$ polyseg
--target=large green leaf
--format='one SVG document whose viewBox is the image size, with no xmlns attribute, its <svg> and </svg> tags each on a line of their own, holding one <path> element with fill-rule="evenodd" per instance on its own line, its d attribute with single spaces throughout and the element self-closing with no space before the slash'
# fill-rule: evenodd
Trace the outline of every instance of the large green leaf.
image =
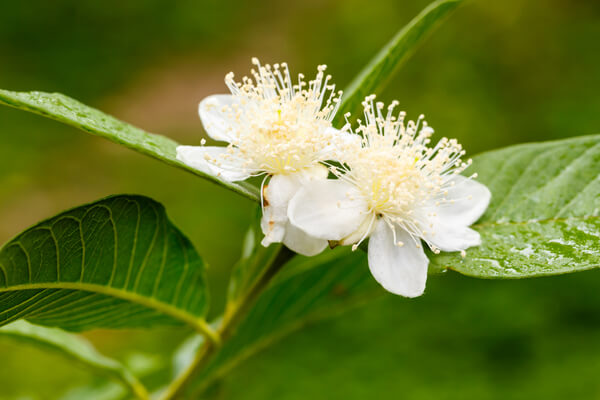
<svg viewBox="0 0 600 400">
<path fill-rule="evenodd" d="M 0 326 L 22 317 L 42 325 L 56 326 L 71 330 L 81 330 L 102 327 L 106 328 L 137 327 L 185 322 L 200 330 L 205 330 L 204 316 L 207 310 L 208 299 L 203 262 L 188 239 L 169 222 L 163 206 L 147 197 L 122 195 L 111 197 L 70 210 L 40 223 L 20 234 L 0 249 Z"/>
<path fill-rule="evenodd" d="M 443 253 L 433 259 L 433 265 L 450 268 L 467 275 L 484 278 L 520 278 L 567 273 L 600 267 L 600 135 L 595 135 L 551 142 L 518 145 L 482 154 L 474 158 L 471 170 L 479 174 L 478 180 L 488 186 L 492 193 L 492 201 L 486 213 L 474 227 L 482 236 L 483 245 L 468 250 L 465 260 L 454 253 Z"/>
<path fill-rule="evenodd" d="M 340 125 L 344 118 L 344 114 L 359 111 L 360 104 L 366 96 L 374 93 L 384 85 L 398 70 L 399 66 L 411 56 L 422 41 L 460 4 L 462 0 L 439 0 L 432 3 L 405 26 L 387 43 L 361 71 L 344 91 L 344 96 L 335 120 L 335 125 Z"/>
<path fill-rule="evenodd" d="M 29 92 L 15 92 L 0 89 L 0 103 L 9 106 L 41 115 L 75 127 L 89 133 L 100 136 L 190 172 L 226 187 L 256 201 L 258 200 L 258 190 L 252 185 L 245 183 L 240 184 L 223 181 L 215 176 L 207 174 L 190 167 L 176 159 L 176 149 L 178 143 L 164 136 L 148 133 L 136 127 L 121 121 L 100 111 L 59 93 L 48 93 L 35 91 Z"/>
<path fill-rule="evenodd" d="M 79 336 L 71 334 L 56 328 L 48 328 L 31 324 L 22 319 L 0 328 L 0 337 L 7 337 L 57 352 L 67 358 L 79 363 L 97 373 L 111 377 L 118 380 L 129 388 L 131 392 L 141 399 L 148 398 L 148 394 L 141 384 L 128 369 L 117 361 L 102 355 L 88 342 Z"/>
</svg>

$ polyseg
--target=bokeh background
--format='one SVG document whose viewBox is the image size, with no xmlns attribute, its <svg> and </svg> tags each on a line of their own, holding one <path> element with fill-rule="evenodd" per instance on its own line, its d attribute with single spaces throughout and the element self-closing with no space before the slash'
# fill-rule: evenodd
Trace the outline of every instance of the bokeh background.
<svg viewBox="0 0 600 400">
<path fill-rule="evenodd" d="M 338 86 L 343 88 L 380 47 L 427 4 L 427 0 L 409 0 L 195 1 L 129 0 L 125 1 L 33 0 L 25 2 L 2 2 L 0 9 L 0 86 L 5 89 L 59 91 L 146 129 L 188 144 L 198 144 L 204 133 L 196 113 L 198 101 L 210 94 L 224 92 L 223 76 L 230 70 L 241 76 L 249 70 L 252 55 L 266 62 L 288 61 L 293 70 L 311 76 L 317 64 L 326 63 Z M 480 281 L 451 273 L 431 279 L 424 297 L 408 300 L 387 296 L 337 318 L 311 326 L 241 364 L 212 394 L 221 399 L 533 399 L 588 399 L 600 397 L 600 270 L 566 276 L 523 281 Z M 470 1 L 445 22 L 405 66 L 380 97 L 387 100 L 397 98 L 411 117 L 424 112 L 438 134 L 458 138 L 471 154 L 519 142 L 548 140 L 600 132 L 600 2 L 594 0 Z M 31 114 L 0 107 L 0 243 L 30 225 L 70 207 L 116 193 L 140 193 L 164 203 L 173 221 L 189 236 L 210 265 L 214 315 L 219 314 L 229 271 L 238 256 L 240 240 L 253 212 L 253 204 L 211 184 L 106 141 Z M 0 341 L 0 399 L 57 399 L 69 386 L 85 384 L 92 379 L 86 372 L 57 356 L 7 341 Z M 180 329 L 158 329 L 154 331 L 94 331 L 86 334 L 103 352 L 133 364 L 154 365 L 157 374 L 168 365 L 171 350 L 190 332 Z"/>
</svg>

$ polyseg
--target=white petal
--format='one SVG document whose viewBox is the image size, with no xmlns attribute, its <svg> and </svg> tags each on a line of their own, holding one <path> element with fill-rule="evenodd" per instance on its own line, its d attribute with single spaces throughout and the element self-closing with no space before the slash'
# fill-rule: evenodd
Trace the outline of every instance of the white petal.
<svg viewBox="0 0 600 400">
<path fill-rule="evenodd" d="M 264 202 L 263 216 L 261 220 L 261 227 L 265 237 L 261 243 L 266 246 L 271 243 L 284 241 L 284 237 L 285 233 L 288 228 L 288 204 L 290 200 L 296 193 L 303 184 L 320 179 L 326 179 L 328 171 L 323 165 L 315 165 L 314 167 L 305 169 L 297 173 L 283 175 L 279 174 L 273 176 L 268 183 L 263 192 Z M 298 251 L 290 246 L 292 250 L 302 254 L 309 252 L 316 251 L 311 248 L 306 250 Z M 298 234 L 290 236 L 290 240 L 294 241 Z M 322 241 L 318 241 L 318 246 L 321 246 Z M 312 244 L 306 244 L 309 246 L 315 246 Z"/>
<path fill-rule="evenodd" d="M 263 191 L 263 202 L 264 200 L 263 215 L 261 221 L 261 228 L 265 236 L 262 242 L 263 246 L 267 246 L 271 243 L 282 241 L 285 233 L 285 229 L 288 221 L 287 214 L 288 203 L 291 198 L 297 191 L 300 186 L 300 181 L 295 174 L 290 175 L 276 175 L 272 177 Z"/>
<path fill-rule="evenodd" d="M 290 202 L 288 209 L 288 216 L 291 223 L 312 236 L 329 240 L 340 240 L 350 235 L 359 228 L 365 219 L 370 217 L 367 204 L 355 186 L 342 180 L 322 180 L 308 183 L 302 187 Z"/>
<path fill-rule="evenodd" d="M 440 202 L 437 200 L 433 200 L 425 207 L 428 213 L 434 212 L 444 224 L 454 225 L 469 226 L 478 220 L 485 211 L 491 199 L 491 194 L 488 188 L 484 185 L 476 181 L 457 175 L 449 181 L 453 184 L 448 186 L 446 198 L 447 202 Z"/>
<path fill-rule="evenodd" d="M 406 297 L 417 297 L 424 293 L 427 276 L 428 260 L 422 248 L 418 248 L 408 233 L 396 226 L 396 242 L 403 242 L 402 247 L 395 244 L 392 230 L 383 220 L 379 220 L 375 229 L 369 240 L 368 253 L 368 261 L 370 270 L 375 279 L 389 292 Z"/>
<path fill-rule="evenodd" d="M 203 125 L 208 135 L 214 140 L 230 142 L 235 133 L 234 128 L 236 124 L 231 114 L 232 110 L 229 109 L 225 111 L 223 107 L 230 107 L 235 101 L 234 96 L 225 94 L 208 96 L 199 103 L 199 114 Z"/>
<path fill-rule="evenodd" d="M 270 215 L 275 221 L 287 221 L 287 210 L 289 201 L 299 189 L 302 185 L 300 177 L 298 174 L 283 175 L 279 174 L 273 176 L 268 183 L 263 192 L 264 197 L 265 215 L 268 211 Z"/>
<path fill-rule="evenodd" d="M 285 234 L 282 242 L 290 249 L 297 253 L 307 256 L 313 256 L 319 254 L 326 248 L 328 244 L 327 240 L 315 238 L 307 234 L 301 230 L 288 223 L 285 228 Z"/>
<path fill-rule="evenodd" d="M 261 228 L 264 236 L 261 243 L 264 247 L 268 247 L 271 243 L 279 243 L 283 241 L 284 236 L 287 225 L 287 221 L 280 222 L 276 222 L 273 217 L 271 213 L 268 212 L 266 208 L 261 219 Z"/>
<path fill-rule="evenodd" d="M 345 237 L 339 241 L 339 245 L 351 245 L 360 243 L 370 235 L 374 229 L 376 225 L 377 219 L 376 214 L 372 213 L 369 217 L 365 218 L 359 227 L 350 235 Z"/>
<path fill-rule="evenodd" d="M 329 170 L 324 166 L 320 164 L 315 164 L 314 166 L 300 170 L 297 174 L 303 185 L 307 183 L 314 180 L 325 180 L 328 176 Z"/>
<path fill-rule="evenodd" d="M 458 251 L 465 250 L 470 247 L 477 246 L 481 244 L 480 234 L 470 228 L 455 224 L 446 224 L 441 221 L 435 222 L 432 230 L 427 232 L 425 239 L 443 251 Z"/>
<path fill-rule="evenodd" d="M 228 147 L 200 146 L 178 146 L 176 150 L 177 152 L 177 159 L 189 166 L 205 173 L 216 176 L 224 180 L 232 182 L 247 179 L 251 174 L 242 166 L 242 162 L 235 159 L 235 153 L 229 154 Z M 217 161 L 218 165 L 213 161 Z M 228 153 L 225 157 L 222 156 Z"/>
</svg>

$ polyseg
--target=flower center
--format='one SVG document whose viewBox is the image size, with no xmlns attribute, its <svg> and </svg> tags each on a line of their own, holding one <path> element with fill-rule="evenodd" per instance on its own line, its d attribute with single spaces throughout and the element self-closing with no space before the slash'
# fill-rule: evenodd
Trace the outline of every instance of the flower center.
<svg viewBox="0 0 600 400">
<path fill-rule="evenodd" d="M 405 114 L 401 111 L 397 118 L 393 113 L 396 102 L 391 104 L 386 115 L 382 114 L 383 103 L 373 104 L 374 95 L 364 101 L 365 113 L 365 124 L 360 121 L 356 133 L 360 136 L 360 140 L 349 142 L 344 150 L 345 157 L 343 167 L 335 172 L 338 177 L 354 184 L 360 191 L 367 203 L 371 212 L 384 218 L 388 223 L 399 224 L 412 235 L 422 237 L 427 227 L 418 211 L 427 202 L 445 201 L 446 191 L 452 176 L 463 171 L 470 164 L 461 161 L 461 156 L 465 154 L 461 146 L 454 140 L 443 138 L 433 147 L 428 147 L 433 130 L 427 125 L 422 116 L 416 122 L 410 121 L 404 123 Z"/>
<path fill-rule="evenodd" d="M 395 153 L 393 148 L 387 149 L 387 152 L 382 152 L 383 149 L 363 148 L 357 163 L 353 163 L 351 173 L 372 211 L 378 214 L 398 218 L 406 217 L 414 206 L 432 196 L 436 191 L 436 185 L 428 185 L 427 178 L 423 173 L 421 169 L 417 167 L 418 157 L 411 155 L 409 151 L 395 155 L 385 153 Z"/>
<path fill-rule="evenodd" d="M 235 122 L 232 134 L 231 146 L 238 149 L 244 166 L 255 173 L 282 174 L 293 173 L 327 159 L 327 151 L 331 146 L 331 134 L 328 130 L 339 103 L 341 92 L 335 92 L 335 86 L 328 84 L 331 76 L 324 76 L 325 66 L 319 66 L 316 78 L 306 83 L 301 73 L 296 84 L 292 82 L 286 63 L 261 66 L 255 58 L 252 62 L 258 67 L 258 71 L 252 70 L 254 80 L 244 77 L 241 83 L 234 82 L 232 73 L 226 77 L 226 82 L 234 97 L 234 103 L 226 111 Z"/>
</svg>

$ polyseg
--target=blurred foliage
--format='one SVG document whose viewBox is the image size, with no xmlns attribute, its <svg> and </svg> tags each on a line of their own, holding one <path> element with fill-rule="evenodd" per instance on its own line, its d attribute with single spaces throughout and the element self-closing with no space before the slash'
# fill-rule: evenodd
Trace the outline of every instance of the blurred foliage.
<svg viewBox="0 0 600 400">
<path fill-rule="evenodd" d="M 600 299 L 598 295 L 599 275 L 592 272 L 535 280 L 496 281 L 476 280 L 453 274 L 431 278 L 424 296 L 413 301 L 388 295 L 337 320 L 324 322 L 289 337 L 236 370 L 215 390 L 216 398 L 237 399 L 357 399 L 376 398 L 418 400 L 425 399 L 461 400 L 466 399 L 489 400 L 520 399 L 591 399 L 600 396 L 600 383 L 597 378 L 597 371 L 600 366 L 600 345 L 596 339 L 600 333 Z"/>
<path fill-rule="evenodd" d="M 426 5 L 427 1 L 383 0 L 367 3 L 356 0 L 261 1 L 116 1 L 35 0 L 3 3 L 0 14 L 0 87 L 16 90 L 60 91 L 141 126 L 189 144 L 198 143 L 202 129 L 196 114 L 196 102 L 208 94 L 226 91 L 222 80 L 225 72 L 247 73 L 254 54 L 266 62 L 288 61 L 294 71 L 311 75 L 317 64 L 327 63 L 338 86 L 343 87 L 383 44 Z M 600 352 L 595 339 L 600 332 L 599 271 L 516 283 L 479 281 L 450 274 L 431 281 L 425 297 L 412 301 L 388 297 L 338 320 L 323 323 L 289 338 L 274 348 L 250 360 L 214 391 L 226 398 L 364 398 L 376 392 L 382 397 L 410 399 L 592 398 L 600 391 L 594 372 L 600 364 Z M 387 100 L 397 98 L 412 118 L 423 112 L 439 135 L 459 138 L 470 154 L 514 143 L 597 133 L 600 129 L 600 22 L 600 3 L 592 0 L 470 1 L 443 24 L 407 64 L 381 97 Z M 114 193 L 139 193 L 164 203 L 175 224 L 188 234 L 211 267 L 209 271 L 216 315 L 222 305 L 229 271 L 240 253 L 239 245 L 253 212 L 253 204 L 198 178 L 57 123 L 9 109 L 0 109 L 0 240 L 4 242 L 27 226 L 70 207 Z M 70 384 L 89 382 L 90 376 L 53 355 L 1 341 L 0 398 L 54 398 Z M 134 352 L 148 352 L 163 361 L 187 332 L 166 330 L 148 331 L 96 331 L 86 334 L 102 352 L 124 360 Z M 169 371 L 151 380 L 158 383 Z"/>
</svg>

